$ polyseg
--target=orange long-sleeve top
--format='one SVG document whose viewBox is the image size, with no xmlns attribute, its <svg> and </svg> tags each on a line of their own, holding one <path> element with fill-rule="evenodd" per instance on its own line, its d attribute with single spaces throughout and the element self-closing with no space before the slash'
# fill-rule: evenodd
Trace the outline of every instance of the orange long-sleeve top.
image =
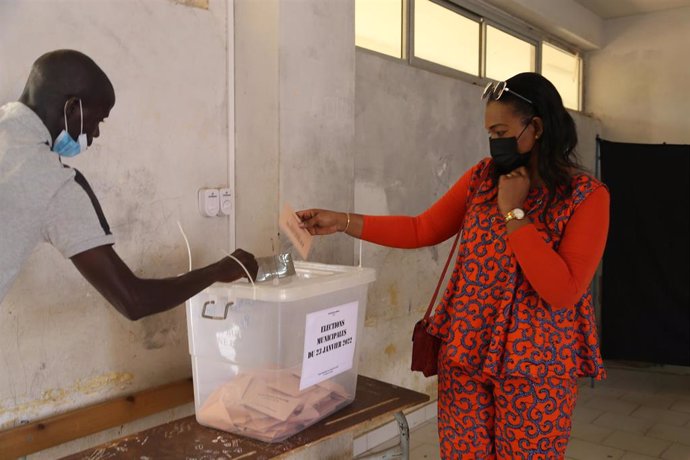
<svg viewBox="0 0 690 460">
<path fill-rule="evenodd" d="M 555 308 L 570 306 L 576 303 L 585 292 L 594 275 L 604 250 L 609 224 L 609 193 L 605 187 L 598 187 L 582 201 L 571 216 L 557 250 L 548 243 L 532 222 L 514 231 L 507 236 L 508 245 L 512 250 L 523 273 L 538 295 Z M 423 213 L 417 216 L 365 216 L 361 238 L 380 245 L 401 248 L 417 248 L 438 244 L 457 234 L 464 219 L 470 180 L 475 167 L 463 175 L 448 192 Z"/>
</svg>

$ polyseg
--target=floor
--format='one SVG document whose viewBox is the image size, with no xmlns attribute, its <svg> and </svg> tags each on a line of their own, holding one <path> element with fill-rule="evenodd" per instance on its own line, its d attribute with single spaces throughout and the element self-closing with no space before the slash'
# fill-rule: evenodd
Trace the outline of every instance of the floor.
<svg viewBox="0 0 690 460">
<path fill-rule="evenodd" d="M 567 452 L 567 460 L 643 460 L 647 459 L 690 460 L 690 368 L 682 367 L 654 366 L 617 363 L 607 363 L 608 379 L 591 388 L 589 379 L 582 379 L 574 416 L 572 433 Z M 410 460 L 439 459 L 435 419 L 415 427 L 410 436 Z M 395 440 L 370 449 L 367 453 L 393 445 Z"/>
</svg>

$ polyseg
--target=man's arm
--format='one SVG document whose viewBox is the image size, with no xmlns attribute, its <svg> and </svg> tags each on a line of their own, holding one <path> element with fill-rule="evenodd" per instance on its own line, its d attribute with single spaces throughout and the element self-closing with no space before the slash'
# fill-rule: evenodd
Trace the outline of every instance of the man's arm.
<svg viewBox="0 0 690 460">
<path fill-rule="evenodd" d="M 247 275 L 236 261 L 228 257 L 222 259 L 215 263 L 173 278 L 159 279 L 142 279 L 137 277 L 121 259 L 110 245 L 104 245 L 82 252 L 71 257 L 73 263 L 84 277 L 91 284 L 124 316 L 133 321 L 149 315 L 168 310 L 180 304 L 215 282 L 231 282 Z M 258 269 L 255 257 L 239 248 L 233 254 L 247 269 L 254 279 Z"/>
</svg>

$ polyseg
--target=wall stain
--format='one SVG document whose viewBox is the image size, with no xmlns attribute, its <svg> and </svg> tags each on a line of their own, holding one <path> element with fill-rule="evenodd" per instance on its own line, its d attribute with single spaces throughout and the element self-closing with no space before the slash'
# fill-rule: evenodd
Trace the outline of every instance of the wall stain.
<svg viewBox="0 0 690 460">
<path fill-rule="evenodd" d="M 169 345 L 173 345 L 180 342 L 179 326 L 175 323 L 173 319 L 168 318 L 161 322 L 156 322 L 156 318 L 147 317 L 140 321 L 143 331 L 142 343 L 145 349 L 152 350 L 164 348 Z"/>
<path fill-rule="evenodd" d="M 108 372 L 94 377 L 78 380 L 68 388 L 48 389 L 43 392 L 40 398 L 10 407 L 0 406 L 0 416 L 7 414 L 11 414 L 25 418 L 29 418 L 31 412 L 36 410 L 45 406 L 56 406 L 68 401 L 72 395 L 79 394 L 89 395 L 107 389 L 116 388 L 123 388 L 132 382 L 134 378 L 133 374 L 127 372 L 123 373 L 112 372 Z"/>
<path fill-rule="evenodd" d="M 392 357 L 396 352 L 397 350 L 394 344 L 390 343 L 384 350 L 384 351 L 389 358 L 393 358 Z"/>
<path fill-rule="evenodd" d="M 388 290 L 389 300 L 391 305 L 393 306 L 397 306 L 398 304 L 398 290 L 397 283 L 394 282 L 393 284 L 389 285 Z"/>
<path fill-rule="evenodd" d="M 186 6 L 194 7 L 208 10 L 209 8 L 209 0 L 169 0 L 173 3 L 174 3 Z"/>
<path fill-rule="evenodd" d="M 157 331 L 148 331 L 143 343 L 144 347 L 151 350 L 155 349 L 159 349 L 164 347 L 168 341 L 168 335 L 170 331 L 167 327 Z"/>
<path fill-rule="evenodd" d="M 124 373 L 108 372 L 92 378 L 80 380 L 72 387 L 77 392 L 88 395 L 102 390 L 105 388 L 117 387 L 122 388 L 131 383 L 134 378 L 133 374 L 126 372 Z"/>
</svg>

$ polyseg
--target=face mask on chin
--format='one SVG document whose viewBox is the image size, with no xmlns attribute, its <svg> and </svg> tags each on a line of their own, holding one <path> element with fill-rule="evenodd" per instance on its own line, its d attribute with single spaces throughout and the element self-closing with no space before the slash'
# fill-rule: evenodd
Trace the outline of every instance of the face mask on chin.
<svg viewBox="0 0 690 460">
<path fill-rule="evenodd" d="M 518 152 L 518 140 L 530 124 L 528 123 L 523 129 L 517 137 L 501 138 L 490 138 L 490 153 L 498 171 L 501 175 L 506 174 L 522 166 L 526 166 L 529 162 L 531 152 L 527 152 L 523 154 Z"/>
<path fill-rule="evenodd" d="M 67 130 L 68 128 L 66 112 L 67 101 L 65 104 L 63 111 L 65 127 L 56 138 L 52 148 L 52 151 L 63 157 L 73 157 L 82 152 L 86 151 L 88 147 L 88 142 L 86 134 L 83 131 L 83 112 L 81 99 L 79 99 L 80 115 L 80 134 L 75 142 Z"/>
</svg>

